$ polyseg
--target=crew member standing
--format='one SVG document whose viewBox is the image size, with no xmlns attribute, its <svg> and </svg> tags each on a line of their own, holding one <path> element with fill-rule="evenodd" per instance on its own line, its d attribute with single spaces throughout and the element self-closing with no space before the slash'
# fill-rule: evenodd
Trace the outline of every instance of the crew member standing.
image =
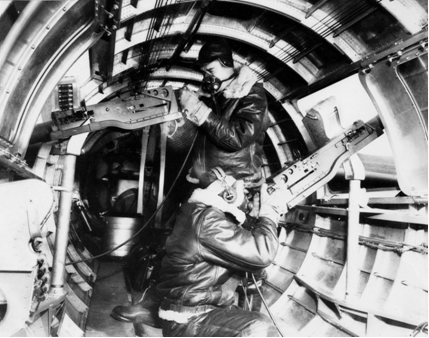
<svg viewBox="0 0 429 338">
<path fill-rule="evenodd" d="M 179 98 L 180 104 L 188 119 L 201 129 L 194 150 L 193 166 L 187 179 L 196 184 L 201 176 L 206 174 L 213 168 L 218 166 L 222 168 L 226 174 L 231 175 L 236 179 L 243 179 L 248 187 L 262 185 L 263 177 L 261 167 L 262 163 L 263 143 L 268 123 L 267 99 L 262 83 L 258 82 L 255 74 L 246 65 L 235 69 L 231 50 L 225 43 L 217 42 L 211 42 L 204 45 L 199 52 L 198 64 L 204 75 L 203 83 L 199 92 L 195 93 L 185 88 L 181 92 Z"/>
</svg>

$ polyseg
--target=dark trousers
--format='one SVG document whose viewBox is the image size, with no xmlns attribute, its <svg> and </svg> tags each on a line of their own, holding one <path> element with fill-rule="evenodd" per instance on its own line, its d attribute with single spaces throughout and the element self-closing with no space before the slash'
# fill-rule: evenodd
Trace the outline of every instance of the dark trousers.
<svg viewBox="0 0 429 338">
<path fill-rule="evenodd" d="M 215 310 L 192 317 L 187 324 L 181 324 L 171 321 L 167 321 L 163 320 L 162 328 L 164 337 L 279 337 L 279 334 L 269 317 L 259 312 L 253 312 L 236 309 L 215 309 Z"/>
</svg>

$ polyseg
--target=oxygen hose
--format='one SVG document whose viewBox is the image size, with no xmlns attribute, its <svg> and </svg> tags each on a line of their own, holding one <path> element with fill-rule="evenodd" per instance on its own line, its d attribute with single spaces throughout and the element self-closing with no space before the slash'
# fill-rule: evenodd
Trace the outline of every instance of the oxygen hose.
<svg viewBox="0 0 429 338">
<path fill-rule="evenodd" d="M 118 249 L 134 239 L 145 229 L 150 222 L 161 209 L 165 202 L 168 198 L 174 187 L 183 170 L 186 163 L 190 155 L 198 135 L 198 129 L 187 154 L 180 169 L 173 182 L 168 192 L 161 203 L 148 220 L 134 235 L 122 243 L 115 247 L 105 252 L 87 259 L 80 260 L 66 263 L 65 265 L 72 265 L 89 261 L 105 256 Z"/>
<path fill-rule="evenodd" d="M 268 313 L 274 325 L 278 331 L 280 335 L 280 336 L 285 337 L 283 333 L 281 331 L 274 318 L 269 309 L 267 304 L 266 303 L 261 291 L 260 290 L 257 284 L 257 282 L 253 273 L 251 273 L 253 281 L 255 286 Z"/>
</svg>

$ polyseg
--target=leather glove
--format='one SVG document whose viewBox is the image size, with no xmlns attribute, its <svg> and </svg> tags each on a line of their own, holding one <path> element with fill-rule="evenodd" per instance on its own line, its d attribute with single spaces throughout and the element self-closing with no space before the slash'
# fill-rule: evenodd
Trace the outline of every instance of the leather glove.
<svg viewBox="0 0 429 338">
<path fill-rule="evenodd" d="M 279 218 L 287 212 L 287 208 L 286 199 L 287 195 L 285 189 L 277 189 L 270 195 L 267 190 L 268 186 L 264 183 L 261 187 L 261 208 L 259 213 L 259 217 L 266 217 L 278 224 Z"/>
<path fill-rule="evenodd" d="M 258 218 L 260 210 L 260 195 L 259 193 L 255 193 L 253 197 L 251 210 L 249 214 L 251 217 Z"/>
<path fill-rule="evenodd" d="M 253 274 L 256 280 L 257 281 L 262 280 L 266 280 L 268 276 L 268 275 L 265 269 L 261 269 L 261 270 Z"/>
<path fill-rule="evenodd" d="M 179 100 L 182 110 L 185 114 L 186 118 L 190 120 L 190 121 L 198 126 L 201 126 L 211 111 L 212 110 L 203 103 L 205 102 L 200 101 L 196 93 L 192 92 L 185 86 L 179 93 Z"/>
</svg>

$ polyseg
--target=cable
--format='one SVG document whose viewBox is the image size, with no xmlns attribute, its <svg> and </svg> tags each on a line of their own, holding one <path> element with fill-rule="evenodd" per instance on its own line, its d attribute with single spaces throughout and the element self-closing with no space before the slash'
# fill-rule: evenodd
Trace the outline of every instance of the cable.
<svg viewBox="0 0 429 338">
<path fill-rule="evenodd" d="M 140 303 L 143 301 L 146 294 L 149 288 L 148 286 L 144 291 L 139 301 L 137 302 Z"/>
<path fill-rule="evenodd" d="M 316 35 L 305 35 L 305 32 L 297 29 L 297 33 L 293 33 L 295 39 L 284 48 L 280 48 L 273 56 L 277 58 L 283 63 L 287 63 L 304 51 L 309 49 L 320 40 L 318 38 L 324 38 L 333 33 L 338 29 L 371 8 L 375 8 L 380 1 L 381 0 L 376 0 L 375 3 L 367 2 L 360 3 L 358 4 L 352 0 L 348 0 L 328 13 L 314 25 L 308 28 Z M 268 81 L 282 70 L 280 69 L 271 74 L 266 71 L 260 74 L 260 77 L 264 79 L 264 81 Z M 293 32 L 292 29 L 288 34 Z"/>
<path fill-rule="evenodd" d="M 253 273 L 251 273 L 253 281 L 257 290 L 266 309 L 274 325 L 282 337 L 286 337 L 284 335 L 277 324 L 267 305 L 263 296 L 257 284 L 257 282 Z"/>
<path fill-rule="evenodd" d="M 248 299 L 247 292 L 247 271 L 246 274 L 246 285 L 245 287 L 243 281 L 241 282 L 241 286 L 243 290 L 244 295 L 248 308 L 249 311 L 251 311 L 251 307 L 250 303 Z"/>
<path fill-rule="evenodd" d="M 77 261 L 71 262 L 66 263 L 65 265 L 72 265 L 89 261 L 105 256 L 118 249 L 126 244 L 138 236 L 147 226 L 159 211 L 162 207 L 172 191 L 177 181 L 180 176 L 187 161 L 190 155 L 198 135 L 198 129 L 197 131 L 188 152 L 179 171 L 168 192 L 158 207 L 145 224 L 131 237 L 119 245 L 101 254 L 94 256 L 90 258 Z"/>
<path fill-rule="evenodd" d="M 423 322 L 423 323 L 417 326 L 410 335 L 410 337 L 416 337 L 420 332 L 424 332 L 425 328 L 427 332 L 428 322 Z"/>
</svg>

